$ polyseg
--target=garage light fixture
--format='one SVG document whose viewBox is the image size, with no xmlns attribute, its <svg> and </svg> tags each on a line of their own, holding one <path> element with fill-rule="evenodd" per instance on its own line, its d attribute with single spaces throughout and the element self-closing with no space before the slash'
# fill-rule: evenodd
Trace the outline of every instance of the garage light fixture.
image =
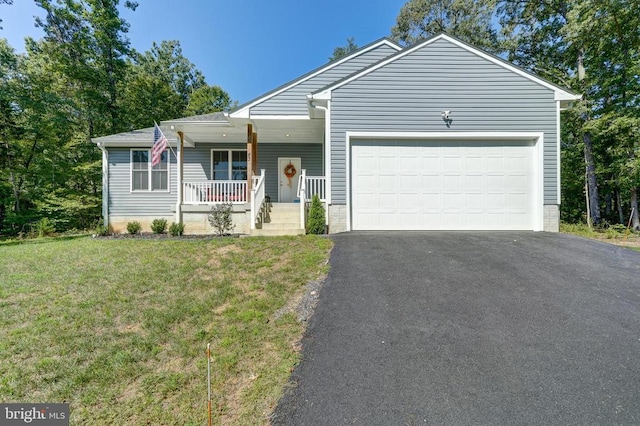
<svg viewBox="0 0 640 426">
<path fill-rule="evenodd" d="M 449 110 L 445 110 L 441 112 L 441 116 L 443 120 L 448 128 L 451 126 L 453 120 L 450 117 L 450 116 L 452 112 Z"/>
</svg>

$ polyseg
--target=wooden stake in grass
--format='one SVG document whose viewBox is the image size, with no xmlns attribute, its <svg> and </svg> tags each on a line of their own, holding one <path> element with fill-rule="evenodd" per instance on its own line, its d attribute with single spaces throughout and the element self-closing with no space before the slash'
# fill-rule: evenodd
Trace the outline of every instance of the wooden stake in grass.
<svg viewBox="0 0 640 426">
<path fill-rule="evenodd" d="M 211 359 L 210 342 L 207 345 L 207 373 L 208 379 L 207 377 L 208 393 L 208 426 L 212 426 L 212 413 L 211 390 Z"/>
</svg>

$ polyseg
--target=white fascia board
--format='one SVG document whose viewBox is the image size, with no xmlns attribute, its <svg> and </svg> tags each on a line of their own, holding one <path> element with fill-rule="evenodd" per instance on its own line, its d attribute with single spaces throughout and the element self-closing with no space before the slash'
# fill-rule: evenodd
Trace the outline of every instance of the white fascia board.
<svg viewBox="0 0 640 426">
<path fill-rule="evenodd" d="M 274 92 L 257 99 L 238 110 L 230 113 L 229 116 L 233 118 L 249 118 L 251 108 L 281 93 L 329 70 L 355 57 L 379 47 L 385 45 L 397 51 L 403 50 L 402 48 L 388 40 L 384 39 L 379 42 L 372 45 L 364 49 L 357 51 L 357 54 L 348 55 L 338 60 L 329 63 L 315 72 L 306 76 L 305 78 L 298 80 L 284 86 L 280 89 Z"/>
<path fill-rule="evenodd" d="M 384 131 L 380 132 L 362 131 L 347 131 L 346 134 L 349 139 L 359 138 L 366 139 L 386 139 L 390 138 L 403 139 L 453 139 L 476 140 L 538 140 L 543 134 L 539 132 L 410 132 Z"/>
<path fill-rule="evenodd" d="M 307 95 L 308 99 L 313 100 L 327 100 L 325 101 L 331 100 L 332 93 L 331 90 L 325 90 L 323 91 L 318 93 L 312 94 Z"/>
<path fill-rule="evenodd" d="M 557 89 L 555 93 L 555 100 L 558 101 L 575 101 L 583 99 L 581 94 L 572 94 L 562 90 Z"/>
<path fill-rule="evenodd" d="M 318 95 L 330 92 L 378 69 L 437 41 L 443 39 L 448 41 L 465 50 L 532 81 L 549 89 L 554 91 L 556 97 L 562 97 L 562 100 L 576 100 L 581 98 L 581 96 L 571 94 L 550 83 L 545 81 L 534 75 L 468 45 L 450 37 L 444 34 L 441 34 L 433 38 L 425 41 L 407 49 L 387 59 L 380 62 L 375 66 L 366 69 L 358 73 L 347 79 L 340 82 L 335 85 L 327 87 L 324 91 L 317 94 Z"/>
<path fill-rule="evenodd" d="M 249 120 L 308 120 L 311 118 L 307 115 L 251 115 Z"/>
</svg>

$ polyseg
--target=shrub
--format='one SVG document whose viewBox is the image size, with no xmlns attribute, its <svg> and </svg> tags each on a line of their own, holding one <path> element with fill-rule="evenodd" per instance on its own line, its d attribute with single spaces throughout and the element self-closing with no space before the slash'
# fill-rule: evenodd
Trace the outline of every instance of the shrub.
<svg viewBox="0 0 640 426">
<path fill-rule="evenodd" d="M 179 236 L 183 235 L 185 227 L 186 226 L 182 223 L 175 223 L 175 222 L 170 225 L 169 230 L 170 235 L 175 236 Z"/>
<path fill-rule="evenodd" d="M 154 234 L 162 234 L 166 232 L 167 226 L 167 220 L 165 219 L 155 219 L 152 221 L 151 228 Z"/>
<path fill-rule="evenodd" d="M 307 221 L 307 233 L 312 234 L 324 234 L 325 230 L 325 211 L 323 206 L 317 194 L 315 194 L 312 199 L 311 205 L 309 211 Z"/>
<path fill-rule="evenodd" d="M 98 225 L 95 229 L 95 234 L 99 236 L 107 236 L 110 234 L 109 229 L 107 226 L 102 225 Z"/>
<path fill-rule="evenodd" d="M 229 235 L 235 227 L 232 220 L 232 204 L 218 204 L 213 206 L 211 210 L 208 214 L 208 220 L 210 224 L 216 231 L 219 236 Z"/>
<path fill-rule="evenodd" d="M 53 222 L 49 218 L 45 217 L 36 222 L 33 227 L 33 230 L 37 237 L 43 237 L 51 235 L 55 232 L 55 226 Z"/>
<path fill-rule="evenodd" d="M 127 225 L 127 232 L 132 235 L 134 235 L 139 234 L 142 228 L 142 227 L 140 223 L 136 221 L 132 222 L 128 222 Z"/>
</svg>

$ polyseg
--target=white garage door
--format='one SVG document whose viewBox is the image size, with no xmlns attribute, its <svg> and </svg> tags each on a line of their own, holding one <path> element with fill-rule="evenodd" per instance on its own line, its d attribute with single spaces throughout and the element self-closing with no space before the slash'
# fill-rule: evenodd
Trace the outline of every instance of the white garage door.
<svg viewBox="0 0 640 426">
<path fill-rule="evenodd" d="M 353 141 L 352 146 L 351 177 L 351 198 L 352 230 L 534 230 L 534 143 L 524 141 L 420 141 Z"/>
</svg>

